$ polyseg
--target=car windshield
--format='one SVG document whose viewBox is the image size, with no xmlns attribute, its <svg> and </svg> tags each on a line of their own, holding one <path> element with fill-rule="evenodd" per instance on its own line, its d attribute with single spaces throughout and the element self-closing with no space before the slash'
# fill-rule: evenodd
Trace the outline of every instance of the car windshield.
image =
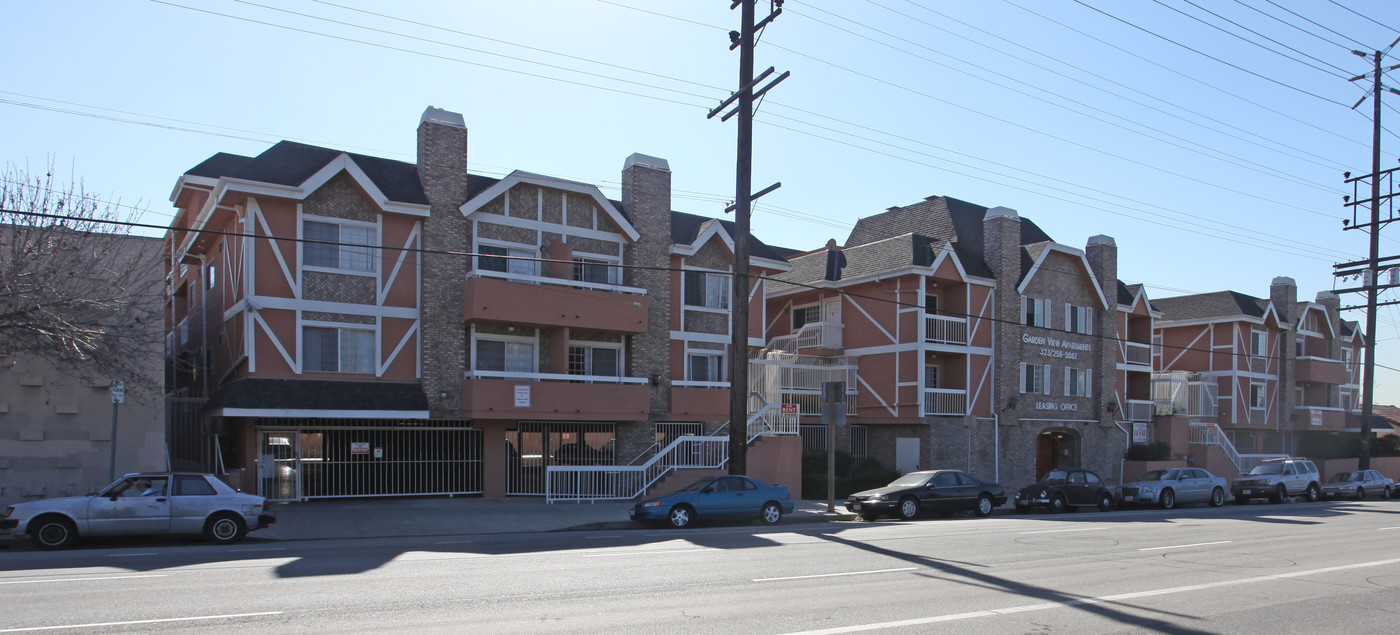
<svg viewBox="0 0 1400 635">
<path fill-rule="evenodd" d="M 1262 463 L 1252 468 L 1247 475 L 1275 475 L 1282 474 L 1283 470 L 1283 463 Z"/>
<path fill-rule="evenodd" d="M 679 492 L 683 492 L 698 491 L 711 483 L 714 479 L 714 477 L 707 477 L 698 480 L 683 488 L 676 491 Z"/>
<path fill-rule="evenodd" d="M 1168 470 L 1153 470 L 1142 475 L 1138 480 L 1141 481 L 1150 481 L 1173 480 L 1175 479 L 1175 472 Z"/>
<path fill-rule="evenodd" d="M 1363 480 L 1361 472 L 1342 472 L 1333 476 L 1330 480 L 1332 482 L 1354 482 Z"/>
<path fill-rule="evenodd" d="M 926 473 L 909 473 L 889 483 L 888 487 L 908 487 L 919 486 L 925 483 L 931 476 Z"/>
</svg>

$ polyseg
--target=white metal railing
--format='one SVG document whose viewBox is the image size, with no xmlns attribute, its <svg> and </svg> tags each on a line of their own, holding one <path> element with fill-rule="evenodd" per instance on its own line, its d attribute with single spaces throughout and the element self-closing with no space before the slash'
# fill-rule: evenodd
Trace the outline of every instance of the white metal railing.
<svg viewBox="0 0 1400 635">
<path fill-rule="evenodd" d="M 1240 474 L 1244 474 L 1263 461 L 1276 458 L 1283 458 L 1287 456 L 1283 454 L 1240 454 L 1234 445 L 1216 423 L 1194 423 L 1189 425 L 1189 445 L 1215 445 L 1221 448 L 1234 465 Z"/>
<path fill-rule="evenodd" d="M 856 366 L 844 363 L 844 358 L 819 357 L 795 355 L 770 350 L 763 353 L 760 358 L 750 359 L 749 382 L 749 394 L 761 398 L 760 404 L 797 404 L 801 415 L 819 415 L 821 411 L 822 390 L 825 382 L 842 381 L 846 386 L 846 401 L 848 413 L 856 413 L 856 396 L 858 392 Z M 752 405 L 752 409 L 757 409 L 760 405 Z"/>
<path fill-rule="evenodd" d="M 644 378 L 593 375 L 584 375 L 549 373 L 530 373 L 503 371 L 467 370 L 464 375 L 464 379 L 506 379 L 518 381 L 557 381 L 583 383 L 610 384 L 624 384 L 639 385 L 648 383 L 648 379 Z"/>
<path fill-rule="evenodd" d="M 806 348 L 840 348 L 840 336 L 844 325 L 837 323 L 814 322 L 806 324 L 794 333 L 773 338 L 769 343 L 767 349 L 795 355 L 799 350 Z"/>
<path fill-rule="evenodd" d="M 184 345 L 188 343 L 189 339 L 189 316 L 181 320 L 178 326 L 179 340 L 180 345 Z"/>
<path fill-rule="evenodd" d="M 729 436 L 680 436 L 641 465 L 611 466 L 548 466 L 546 474 L 546 502 L 562 501 L 627 500 L 638 496 L 668 473 L 678 468 L 718 469 L 727 464 Z"/>
<path fill-rule="evenodd" d="M 747 432 L 747 441 L 751 442 L 762 436 L 795 436 L 799 434 L 799 414 L 782 414 L 781 409 L 781 404 L 768 404 L 749 417 Z"/>
<path fill-rule="evenodd" d="M 1147 344 L 1142 344 L 1134 342 L 1126 342 L 1125 357 L 1126 364 L 1143 365 L 1151 366 L 1152 347 Z"/>
<path fill-rule="evenodd" d="M 174 354 L 176 350 L 175 340 L 176 334 L 175 332 L 170 332 L 166 334 L 166 354 Z"/>
<path fill-rule="evenodd" d="M 1133 400 L 1129 399 L 1126 403 L 1126 410 L 1127 420 L 1132 421 L 1152 421 L 1156 408 L 1155 402 L 1146 400 Z"/>
<path fill-rule="evenodd" d="M 710 388 L 715 389 L 726 389 L 730 388 L 730 382 L 697 381 L 683 380 L 676 380 L 672 382 L 672 387 Z"/>
<path fill-rule="evenodd" d="M 535 275 L 475 269 L 467 273 L 467 278 L 480 277 L 486 277 L 527 283 L 588 289 L 608 292 L 639 295 L 646 295 L 646 289 L 626 286 L 618 284 L 598 283 Z"/>
<path fill-rule="evenodd" d="M 961 416 L 967 414 L 967 391 L 950 389 L 926 389 L 923 392 L 924 401 L 922 410 L 922 414 L 926 416 L 935 415 L 950 415 Z"/>
<path fill-rule="evenodd" d="M 1216 417 L 1218 413 L 1218 385 L 1213 379 L 1205 378 L 1200 374 L 1181 372 L 1169 372 L 1165 373 L 1155 373 L 1152 379 L 1153 398 L 1158 415 L 1185 415 L 1195 417 Z"/>
<path fill-rule="evenodd" d="M 964 345 L 968 344 L 968 327 L 966 318 L 927 314 L 925 314 L 925 341 L 929 343 Z"/>
</svg>

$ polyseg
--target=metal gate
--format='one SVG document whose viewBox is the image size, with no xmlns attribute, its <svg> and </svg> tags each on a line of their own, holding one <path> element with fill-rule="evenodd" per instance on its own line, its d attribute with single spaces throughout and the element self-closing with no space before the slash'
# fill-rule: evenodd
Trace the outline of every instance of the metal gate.
<svg viewBox="0 0 1400 635">
<path fill-rule="evenodd" d="M 167 466 L 170 470 L 181 471 L 208 472 L 222 474 L 222 462 L 217 449 L 216 438 L 199 414 L 207 400 L 202 398 L 166 397 L 165 402 Z"/>
<path fill-rule="evenodd" d="M 481 430 L 462 426 L 401 426 L 369 425 L 326 426 L 322 420 L 319 426 L 259 427 L 258 493 L 272 500 L 382 496 L 478 494 L 482 492 L 482 449 Z"/>
<path fill-rule="evenodd" d="M 507 495 L 546 495 L 546 468 L 551 465 L 587 466 L 592 465 L 616 465 L 615 448 L 615 423 L 556 422 L 542 421 L 520 421 L 515 430 L 507 430 Z"/>
</svg>

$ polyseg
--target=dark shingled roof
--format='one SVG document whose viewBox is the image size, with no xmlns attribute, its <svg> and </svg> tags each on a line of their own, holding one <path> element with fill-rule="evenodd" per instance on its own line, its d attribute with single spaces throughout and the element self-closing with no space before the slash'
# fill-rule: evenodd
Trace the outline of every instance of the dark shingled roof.
<svg viewBox="0 0 1400 635">
<path fill-rule="evenodd" d="M 1117 290 L 1118 302 L 1120 305 L 1129 306 L 1133 303 L 1134 299 L 1143 288 L 1143 284 L 1137 284 L 1127 285 L 1122 280 L 1117 280 Z M 1148 310 L 1153 311 L 1158 310 L 1153 302 L 1144 297 Z"/>
<path fill-rule="evenodd" d="M 1239 316 L 1262 318 L 1269 304 L 1269 300 L 1264 300 L 1232 291 L 1221 291 L 1202 294 L 1157 299 L 1153 301 L 1153 308 L 1163 313 L 1162 319 L 1170 321 Z"/>
<path fill-rule="evenodd" d="M 298 186 L 341 154 L 348 154 L 390 201 L 425 205 L 429 203 L 422 189 L 414 164 L 336 150 L 288 141 L 281 141 L 257 156 L 252 158 L 219 153 L 190 170 L 188 174 L 213 178 L 225 177 L 290 186 Z"/>
<path fill-rule="evenodd" d="M 224 384 L 206 405 L 206 409 L 238 408 L 257 409 L 338 410 L 426 411 L 428 407 L 426 396 L 419 384 L 399 383 L 247 378 Z"/>
<path fill-rule="evenodd" d="M 736 228 L 732 222 L 681 212 L 671 211 L 671 236 L 673 244 L 684 245 L 692 245 L 699 236 L 711 223 L 718 222 L 726 233 L 732 238 L 736 235 Z M 751 235 L 750 246 L 750 255 L 754 257 L 785 262 L 784 254 L 770 247 L 755 237 Z"/>
<path fill-rule="evenodd" d="M 249 157 L 220 152 L 212 156 L 185 173 L 190 175 L 217 179 L 222 176 L 234 174 L 242 170 L 253 159 Z"/>
</svg>

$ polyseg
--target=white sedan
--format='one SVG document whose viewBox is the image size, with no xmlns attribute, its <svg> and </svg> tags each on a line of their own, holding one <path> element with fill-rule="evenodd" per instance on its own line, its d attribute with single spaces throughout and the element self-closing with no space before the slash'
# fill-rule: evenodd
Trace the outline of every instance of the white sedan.
<svg viewBox="0 0 1400 635">
<path fill-rule="evenodd" d="M 73 546 L 81 537 L 147 535 L 201 535 L 218 545 L 239 542 L 248 531 L 265 527 L 276 521 L 267 511 L 264 497 L 239 492 L 210 474 L 164 472 L 129 474 L 98 492 L 87 496 L 58 498 L 19 503 L 8 507 L 0 521 L 0 532 L 18 536 L 28 535 L 39 549 L 61 549 Z"/>
<path fill-rule="evenodd" d="M 1375 470 L 1355 470 L 1340 472 L 1324 483 L 1321 492 L 1323 498 L 1346 497 L 1360 500 L 1369 495 L 1377 495 L 1382 499 L 1389 499 L 1393 492 L 1393 482 Z"/>
</svg>

